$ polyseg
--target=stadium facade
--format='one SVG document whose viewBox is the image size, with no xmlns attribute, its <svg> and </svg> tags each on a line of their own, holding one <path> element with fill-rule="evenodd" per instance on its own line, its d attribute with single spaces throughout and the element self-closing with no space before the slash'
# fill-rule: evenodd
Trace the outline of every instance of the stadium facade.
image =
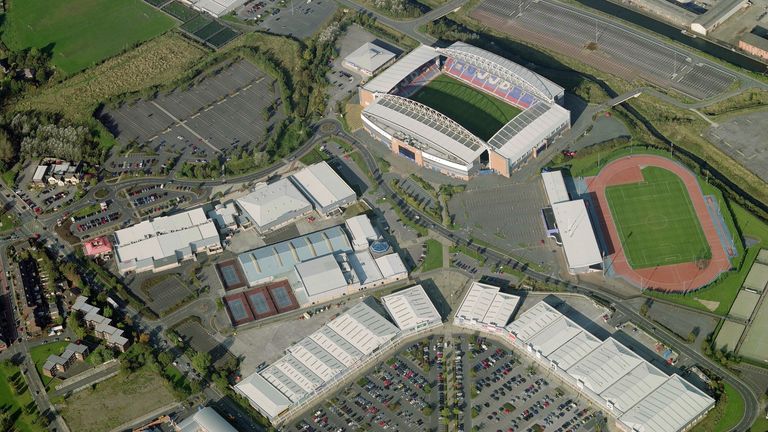
<svg viewBox="0 0 768 432">
<path fill-rule="evenodd" d="M 453 177 L 466 179 L 483 172 L 491 171 L 509 177 L 510 171 L 536 154 L 564 131 L 570 128 L 570 112 L 560 105 L 564 96 L 564 89 L 551 81 L 509 60 L 463 42 L 457 42 L 446 48 L 420 46 L 364 85 L 359 90 L 360 102 L 364 109 L 361 114 L 363 124 L 366 131 L 396 154 L 406 157 L 421 166 L 433 169 Z M 518 108 L 523 111 L 507 122 L 486 142 L 452 119 L 436 110 L 409 98 L 442 73 L 480 91 Z"/>
</svg>

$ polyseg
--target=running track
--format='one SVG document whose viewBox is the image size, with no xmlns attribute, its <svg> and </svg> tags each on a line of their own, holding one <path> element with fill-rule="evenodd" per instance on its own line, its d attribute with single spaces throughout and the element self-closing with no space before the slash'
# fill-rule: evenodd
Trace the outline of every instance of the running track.
<svg viewBox="0 0 768 432">
<path fill-rule="evenodd" d="M 731 265 L 718 235 L 712 218 L 707 210 L 703 194 L 695 176 L 686 168 L 669 159 L 651 155 L 635 155 L 622 158 L 612 162 L 602 169 L 598 175 L 587 179 L 589 191 L 595 194 L 599 208 L 597 209 L 609 240 L 609 249 L 614 253 L 607 258 L 616 275 L 642 288 L 670 292 L 684 292 L 694 290 L 704 286 L 716 279 L 720 273 L 729 270 Z M 678 175 L 685 185 L 712 253 L 712 258 L 706 268 L 700 270 L 695 263 L 683 263 L 635 270 L 631 268 L 624 254 L 617 228 L 611 215 L 605 193 L 606 186 L 631 183 L 642 181 L 641 169 L 648 166 L 654 166 L 666 169 Z"/>
</svg>

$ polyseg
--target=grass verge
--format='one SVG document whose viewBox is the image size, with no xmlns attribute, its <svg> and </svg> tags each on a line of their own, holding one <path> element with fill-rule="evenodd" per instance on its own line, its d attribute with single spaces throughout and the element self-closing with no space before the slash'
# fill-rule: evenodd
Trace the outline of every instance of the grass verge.
<svg viewBox="0 0 768 432">
<path fill-rule="evenodd" d="M 440 268 L 443 266 L 443 248 L 441 243 L 433 239 L 429 239 L 425 241 L 426 251 L 422 267 L 422 271 L 425 272 Z"/>
</svg>

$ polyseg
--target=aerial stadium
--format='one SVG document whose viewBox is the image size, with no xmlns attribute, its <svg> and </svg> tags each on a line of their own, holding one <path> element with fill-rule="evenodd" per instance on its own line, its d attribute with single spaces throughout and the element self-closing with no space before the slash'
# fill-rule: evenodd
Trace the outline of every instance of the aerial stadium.
<svg viewBox="0 0 768 432">
<path fill-rule="evenodd" d="M 564 94 L 563 88 L 541 76 L 509 60 L 463 42 L 457 42 L 446 48 L 420 46 L 360 88 L 360 101 L 364 109 L 361 115 L 365 130 L 395 153 L 411 160 L 417 164 L 465 180 L 481 173 L 493 172 L 507 177 L 513 169 L 533 157 L 570 126 L 570 112 L 561 106 Z"/>
</svg>

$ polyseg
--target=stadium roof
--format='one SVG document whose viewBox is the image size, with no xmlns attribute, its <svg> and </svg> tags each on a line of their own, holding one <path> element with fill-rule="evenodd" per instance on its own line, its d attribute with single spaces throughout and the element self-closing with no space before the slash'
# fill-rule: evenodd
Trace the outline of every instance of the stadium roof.
<svg viewBox="0 0 768 432">
<path fill-rule="evenodd" d="M 311 209 L 311 204 L 298 189 L 286 177 L 273 183 L 256 188 L 250 193 L 236 200 L 238 204 L 258 226 L 263 227 L 280 220 L 280 218 L 293 212 L 302 212 Z"/>
<path fill-rule="evenodd" d="M 234 428 L 211 407 L 205 407 L 176 425 L 179 432 L 237 432 L 237 429 Z"/>
<path fill-rule="evenodd" d="M 309 297 L 317 296 L 341 288 L 346 287 L 348 283 L 341 270 L 334 254 L 329 254 L 299 263 L 295 266 L 296 271 L 300 276 L 306 292 Z"/>
<path fill-rule="evenodd" d="M 198 9 L 206 12 L 216 17 L 220 17 L 236 8 L 245 2 L 245 0 L 184 0 Z"/>
<path fill-rule="evenodd" d="M 363 88 L 374 93 L 387 93 L 416 69 L 438 56 L 438 52 L 433 48 L 425 45 L 420 45 L 377 76 L 363 85 Z"/>
<path fill-rule="evenodd" d="M 453 120 L 441 113 L 418 102 L 395 95 L 379 95 L 374 103 L 365 108 L 362 114 L 370 120 L 375 120 L 378 126 L 390 130 L 392 134 L 409 144 L 417 148 L 428 147 L 430 152 L 450 162 L 456 163 L 464 167 L 472 164 L 487 147 L 484 142 Z"/>
<path fill-rule="evenodd" d="M 456 314 L 456 316 L 469 321 L 474 321 L 479 323 L 495 325 L 499 327 L 504 327 L 514 311 L 519 301 L 519 297 L 514 295 L 501 293 L 498 287 L 477 282 L 473 282 Z"/>
<path fill-rule="evenodd" d="M 351 188 L 324 160 L 318 163 L 310 165 L 295 173 L 291 177 L 302 190 L 306 192 L 309 198 L 320 208 L 326 208 L 351 197 L 355 197 L 355 193 Z"/>
<path fill-rule="evenodd" d="M 693 385 L 676 375 L 672 375 L 660 386 L 621 416 L 619 420 L 634 430 L 640 432 L 675 432 L 681 430 L 695 418 L 715 404 L 714 400 Z"/>
<path fill-rule="evenodd" d="M 514 321 L 509 324 L 506 328 L 509 332 L 513 333 L 519 340 L 526 343 L 540 331 L 548 326 L 548 325 L 562 317 L 561 313 L 545 302 L 539 302 L 523 313 Z"/>
<path fill-rule="evenodd" d="M 562 96 L 564 91 L 562 87 L 547 79 L 512 61 L 485 50 L 463 42 L 455 42 L 450 47 L 438 50 L 447 56 L 464 60 L 486 71 L 513 82 L 519 83 L 528 91 L 546 101 L 553 102 L 555 98 Z"/>
<path fill-rule="evenodd" d="M 545 189 L 550 205 L 560 202 L 569 201 L 570 199 L 565 183 L 562 171 L 558 170 L 554 170 L 552 171 L 543 172 L 541 174 Z"/>
<path fill-rule="evenodd" d="M 602 257 L 584 200 L 576 200 L 557 203 L 552 206 L 558 229 L 561 237 L 566 258 L 571 269 L 584 268 L 602 263 Z"/>
<path fill-rule="evenodd" d="M 357 49 L 344 58 L 344 61 L 349 63 L 362 70 L 373 73 L 396 56 L 394 53 L 371 42 L 366 42 Z"/>
<path fill-rule="evenodd" d="M 384 306 L 397 325 L 401 330 L 407 330 L 415 328 L 424 323 L 440 322 L 441 318 L 434 305 L 421 285 L 417 285 L 410 288 L 382 297 L 381 300 Z"/>
<path fill-rule="evenodd" d="M 266 246 L 240 254 L 238 258 L 249 285 L 269 280 L 278 275 L 282 275 L 290 272 L 297 263 L 333 253 L 346 252 L 352 251 L 347 235 L 339 225 L 326 229 L 275 244 Z"/>
<path fill-rule="evenodd" d="M 609 338 L 567 370 L 568 374 L 580 381 L 588 388 L 596 393 L 601 393 L 644 361 L 642 358 L 614 339 Z"/>
<path fill-rule="evenodd" d="M 558 126 L 570 121 L 570 112 L 559 105 L 539 102 L 535 102 L 533 106 L 525 110 L 512 119 L 489 139 L 488 144 L 511 162 L 516 162 L 529 153 L 533 147 L 538 147 Z"/>
</svg>

